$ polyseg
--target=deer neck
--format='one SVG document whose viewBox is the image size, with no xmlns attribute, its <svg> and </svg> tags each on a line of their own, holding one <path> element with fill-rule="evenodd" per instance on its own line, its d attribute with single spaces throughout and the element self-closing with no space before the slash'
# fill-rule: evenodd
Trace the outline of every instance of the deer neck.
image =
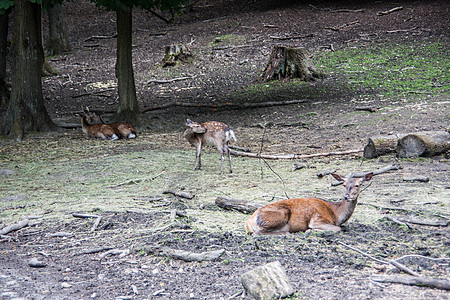
<svg viewBox="0 0 450 300">
<path fill-rule="evenodd" d="M 345 199 L 338 202 L 334 202 L 333 209 L 337 218 L 336 219 L 337 226 L 339 226 L 345 223 L 352 215 L 356 207 L 357 203 L 357 198 L 355 198 L 355 199 L 351 201 L 345 200 Z"/>
</svg>

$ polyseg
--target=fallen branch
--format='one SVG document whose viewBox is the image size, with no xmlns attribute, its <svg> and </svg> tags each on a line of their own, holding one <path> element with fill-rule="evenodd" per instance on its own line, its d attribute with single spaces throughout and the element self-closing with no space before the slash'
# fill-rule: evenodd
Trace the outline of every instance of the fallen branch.
<svg viewBox="0 0 450 300">
<path fill-rule="evenodd" d="M 249 157 L 258 158 L 278 160 L 287 159 L 301 159 L 317 157 L 325 156 L 340 155 L 345 155 L 359 153 L 363 151 L 363 149 L 356 149 L 352 150 L 333 152 L 319 153 L 311 154 L 303 154 L 305 155 L 297 154 L 275 155 L 270 155 L 254 153 L 246 153 L 233 150 L 230 151 L 231 154 L 237 156 Z"/>
<path fill-rule="evenodd" d="M 412 224 L 429 226 L 440 227 L 445 227 L 449 225 L 450 223 L 450 219 L 445 222 L 438 222 L 426 220 L 412 219 L 406 219 L 401 217 L 397 218 L 395 218 L 391 216 L 385 216 L 385 218 L 386 218 L 397 223 L 408 226 L 408 223 Z"/>
<path fill-rule="evenodd" d="M 216 205 L 224 209 L 237 211 L 248 214 L 252 213 L 258 209 L 258 208 L 263 206 L 262 205 L 248 202 L 243 200 L 234 199 L 229 197 L 223 196 L 218 196 L 215 201 Z"/>
<path fill-rule="evenodd" d="M 446 290 L 450 290 L 450 281 L 445 279 L 439 279 L 423 277 L 399 276 L 380 276 L 374 275 L 376 276 L 372 276 L 371 280 L 378 282 L 387 283 L 397 283 L 407 285 L 413 285 L 429 287 Z"/>
<path fill-rule="evenodd" d="M 103 258 L 109 255 L 120 255 L 117 257 L 121 258 L 124 257 L 130 253 L 130 250 L 128 249 L 121 250 L 119 249 L 111 249 L 113 250 L 109 250 L 106 252 L 101 254 L 100 257 L 101 258 Z"/>
<path fill-rule="evenodd" d="M 94 232 L 97 228 L 99 224 L 102 219 L 102 216 L 98 216 L 91 229 L 91 232 Z"/>
<path fill-rule="evenodd" d="M 409 274 L 413 276 L 420 276 L 418 273 L 399 263 L 398 261 L 394 260 L 385 261 L 374 257 L 354 247 L 348 245 L 339 241 L 338 242 L 338 243 L 344 246 L 361 254 L 377 262 L 384 264 L 390 264 L 394 266 L 400 270 Z"/>
<path fill-rule="evenodd" d="M 117 34 L 112 34 L 114 35 L 106 36 L 99 36 L 99 35 L 88 37 L 90 38 L 85 39 L 85 42 L 90 41 L 96 39 L 109 39 L 116 38 L 117 36 Z"/>
<path fill-rule="evenodd" d="M 112 247 L 99 247 L 101 248 L 96 248 L 85 250 L 79 253 L 75 254 L 76 255 L 93 254 L 99 253 L 100 252 L 107 251 L 113 249 Z"/>
<path fill-rule="evenodd" d="M 304 103 L 308 101 L 304 100 L 290 100 L 288 101 L 267 102 L 251 103 L 246 103 L 238 104 L 227 102 L 228 103 L 210 104 L 189 103 L 183 102 L 173 102 L 165 104 L 158 106 L 144 108 L 140 113 L 145 113 L 151 111 L 164 109 L 172 107 L 183 107 L 206 108 L 214 109 L 225 108 L 245 109 L 254 108 L 259 108 L 277 106 L 290 105 Z"/>
<path fill-rule="evenodd" d="M 363 106 L 365 107 L 355 107 L 355 110 L 360 111 L 367 111 L 372 113 L 377 111 L 377 108 L 375 107 Z"/>
<path fill-rule="evenodd" d="M 373 171 L 367 172 L 355 172 L 351 173 L 345 177 L 358 178 L 363 177 L 367 175 L 369 173 L 373 173 L 373 175 L 378 175 L 393 170 L 399 170 L 400 168 L 399 166 L 393 165 L 389 165 L 384 167 Z"/>
<path fill-rule="evenodd" d="M 321 178 L 327 175 L 329 175 L 336 172 L 336 169 L 330 169 L 332 170 L 327 170 L 317 174 L 315 175 L 319 178 Z"/>
<path fill-rule="evenodd" d="M 11 232 L 19 230 L 27 226 L 28 226 L 29 220 L 27 219 L 25 219 L 15 224 L 12 224 L 1 229 L 0 234 L 1 235 L 5 235 Z"/>
<path fill-rule="evenodd" d="M 100 217 L 98 215 L 88 214 L 76 213 L 72 213 L 73 218 L 74 217 L 81 218 L 96 218 Z"/>
<path fill-rule="evenodd" d="M 196 196 L 186 192 L 177 192 L 169 190 L 166 191 L 164 191 L 163 194 L 171 194 L 175 196 L 184 198 L 189 199 L 191 199 L 195 197 Z"/>
<path fill-rule="evenodd" d="M 314 34 L 310 33 L 312 34 L 303 35 L 291 36 L 286 37 L 270 36 L 270 38 L 280 40 L 284 40 L 297 39 L 301 39 L 305 38 L 314 37 Z"/>
<path fill-rule="evenodd" d="M 387 15 L 392 13 L 403 9 L 403 6 L 398 6 L 400 7 L 396 7 L 386 11 L 382 11 L 377 13 L 378 17 L 379 16 Z"/>
<path fill-rule="evenodd" d="M 149 246 L 145 245 L 132 249 L 132 252 L 139 252 L 143 251 L 148 254 L 158 255 L 163 256 L 168 256 L 172 258 L 178 259 L 189 262 L 196 261 L 196 262 L 207 261 L 212 261 L 217 259 L 225 253 L 225 249 L 222 249 L 213 251 L 209 251 L 198 253 L 175 249 L 172 249 L 167 247 L 153 246 Z"/>
<path fill-rule="evenodd" d="M 186 77 L 171 78 L 173 79 L 163 80 L 152 79 L 148 81 L 147 80 L 147 84 L 154 83 L 161 84 L 170 83 L 172 82 L 185 80 L 189 79 L 193 79 L 197 76 L 184 76 Z"/>
</svg>

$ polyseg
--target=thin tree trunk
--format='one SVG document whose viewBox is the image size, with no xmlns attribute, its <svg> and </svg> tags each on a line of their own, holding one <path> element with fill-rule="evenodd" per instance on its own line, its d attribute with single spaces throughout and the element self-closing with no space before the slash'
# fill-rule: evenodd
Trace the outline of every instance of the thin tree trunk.
<svg viewBox="0 0 450 300">
<path fill-rule="evenodd" d="M 117 51 L 116 72 L 116 76 L 118 79 L 118 84 L 119 104 L 115 118 L 134 124 L 138 121 L 140 111 L 136 95 L 134 75 L 132 61 L 132 11 L 131 7 L 125 7 L 127 8 L 117 10 Z"/>
<path fill-rule="evenodd" d="M 24 133 L 32 131 L 46 131 L 58 129 L 50 118 L 45 107 L 42 92 L 42 86 L 41 77 L 43 61 L 44 58 L 43 53 L 41 31 L 41 6 L 26 0 L 16 0 L 14 9 L 15 17 L 14 28 L 13 32 L 15 44 L 15 52 L 12 76 L 12 82 L 11 97 L 2 126 L 0 128 L 0 134 L 4 135 L 9 134 L 11 138 L 18 140 L 22 139 Z"/>
<path fill-rule="evenodd" d="M 57 55 L 65 53 L 70 51 L 71 49 L 70 43 L 67 34 L 64 21 L 63 7 L 62 4 L 56 4 L 48 11 L 49 23 L 49 39 L 46 46 L 45 50 L 47 55 Z"/>
</svg>

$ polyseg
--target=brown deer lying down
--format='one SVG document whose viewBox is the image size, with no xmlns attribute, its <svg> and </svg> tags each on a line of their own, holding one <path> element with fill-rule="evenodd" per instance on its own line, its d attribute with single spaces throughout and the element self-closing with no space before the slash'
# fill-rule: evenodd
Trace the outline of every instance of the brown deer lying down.
<svg viewBox="0 0 450 300">
<path fill-rule="evenodd" d="M 185 131 L 183 135 L 189 142 L 192 145 L 196 148 L 196 160 L 194 166 L 194 170 L 197 170 L 201 168 L 201 153 L 203 144 L 215 145 L 221 155 L 221 165 L 219 174 L 221 174 L 223 169 L 224 155 L 228 156 L 230 170 L 230 174 L 232 171 L 230 151 L 227 144 L 232 137 L 236 142 L 236 137 L 232 129 L 227 125 L 221 122 L 211 121 L 200 124 L 187 119 L 185 124 L 188 128 Z"/>
<path fill-rule="evenodd" d="M 251 234 L 285 234 L 308 230 L 308 229 L 320 231 L 332 231 L 336 233 L 341 231 L 341 225 L 347 221 L 351 216 L 356 206 L 362 183 L 371 179 L 374 173 L 369 173 L 361 178 L 343 178 L 339 175 L 335 174 L 331 174 L 334 178 L 343 183 L 346 190 L 342 200 L 338 202 L 333 202 L 315 198 L 302 198 L 282 200 L 257 209 L 247 221 L 245 225 L 246 231 Z"/>
<path fill-rule="evenodd" d="M 95 118 L 95 114 L 85 111 L 81 119 L 82 126 L 82 130 L 85 135 L 90 138 L 99 138 L 105 140 L 115 140 L 119 139 L 120 134 L 119 130 L 109 125 L 103 124 L 92 124 Z"/>
<path fill-rule="evenodd" d="M 132 125 L 128 123 L 124 122 L 114 122 L 116 123 L 107 124 L 115 128 L 119 131 L 120 135 L 120 138 L 126 138 L 130 139 L 138 137 L 137 136 L 136 131 Z M 98 117 L 100 121 L 100 123 L 105 124 L 106 124 L 101 117 L 99 114 Z"/>
</svg>

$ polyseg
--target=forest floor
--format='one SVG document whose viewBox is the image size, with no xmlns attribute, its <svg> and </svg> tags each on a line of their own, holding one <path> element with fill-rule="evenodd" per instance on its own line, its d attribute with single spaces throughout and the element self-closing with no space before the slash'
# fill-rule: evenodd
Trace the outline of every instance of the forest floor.
<svg viewBox="0 0 450 300">
<path fill-rule="evenodd" d="M 29 134 L 20 144 L 0 138 L 0 228 L 28 219 L 28 226 L 0 238 L 0 299 L 247 299 L 240 279 L 242 274 L 258 266 L 277 260 L 281 262 L 295 291 L 294 299 L 449 299 L 448 291 L 424 287 L 381 283 L 372 280 L 374 275 L 400 275 L 400 271 L 392 265 L 373 260 L 344 245 L 350 246 L 385 261 L 412 254 L 399 261 L 425 277 L 449 279 L 450 244 L 448 226 L 450 215 L 450 167 L 448 154 L 431 158 L 399 159 L 393 154 L 370 160 L 363 159 L 361 153 L 288 161 L 233 157 L 233 174 L 218 175 L 219 155 L 213 148 L 204 149 L 202 170 L 193 172 L 194 150 L 182 137 L 186 117 L 196 121 L 216 120 L 230 124 L 238 139 L 234 145 L 266 154 L 307 154 L 362 149 L 370 136 L 436 130 L 448 130 L 450 118 L 449 100 L 449 7 L 447 1 L 353 2 L 343 4 L 338 2 L 232 1 L 198 1 L 191 13 L 179 16 L 169 25 L 149 13 L 134 10 L 133 55 L 137 94 L 141 109 L 160 107 L 169 103 L 208 104 L 277 102 L 300 100 L 297 104 L 250 108 L 218 108 L 173 106 L 144 113 L 137 139 L 113 141 L 87 140 L 78 128 L 47 134 Z M 50 116 L 58 123 L 80 123 L 78 114 L 84 106 L 104 112 L 106 119 L 117 106 L 117 88 L 114 74 L 115 56 L 115 16 L 85 0 L 65 3 L 65 19 L 73 49 L 69 54 L 48 58 L 60 75 L 43 78 L 44 97 Z M 372 171 L 393 164 L 400 169 L 375 176 L 362 192 L 355 212 L 339 234 L 299 233 L 280 237 L 248 236 L 242 227 L 249 215 L 220 209 L 214 204 L 217 196 L 227 196 L 263 204 L 288 197 L 316 197 L 337 201 L 343 193 L 343 186 L 332 186 L 331 175 L 320 178 L 317 174 L 332 169 L 343 175 L 358 171 Z M 326 78 L 312 82 L 255 82 L 264 69 L 274 45 L 305 48 L 318 69 L 327 74 Z M 224 254 L 214 261 L 188 262 L 158 253 L 146 253 L 145 247 L 165 247 L 198 253 L 224 249 Z M 161 67 L 165 45 L 186 44 L 193 55 L 193 61 L 166 68 Z M 389 217 L 436 222 L 444 226 L 431 226 L 393 222 Z M 196 196 L 190 200 L 163 193 L 168 190 L 188 192 Z M 426 175 L 429 182 L 408 182 L 404 177 Z M 33 258 L 43 261 L 45 268 L 31 268 L 28 262 Z M 305 169 L 290 171 L 294 162 L 305 163 Z M 160 84 L 151 80 L 169 80 L 183 77 L 191 78 Z M 97 215 L 102 219 L 76 217 L 75 213 Z M 374 112 L 355 110 L 360 106 L 375 108 Z M 397 7 L 403 7 L 388 14 L 381 13 Z M 97 228 L 91 231 L 96 220 L 100 221 Z"/>
</svg>

